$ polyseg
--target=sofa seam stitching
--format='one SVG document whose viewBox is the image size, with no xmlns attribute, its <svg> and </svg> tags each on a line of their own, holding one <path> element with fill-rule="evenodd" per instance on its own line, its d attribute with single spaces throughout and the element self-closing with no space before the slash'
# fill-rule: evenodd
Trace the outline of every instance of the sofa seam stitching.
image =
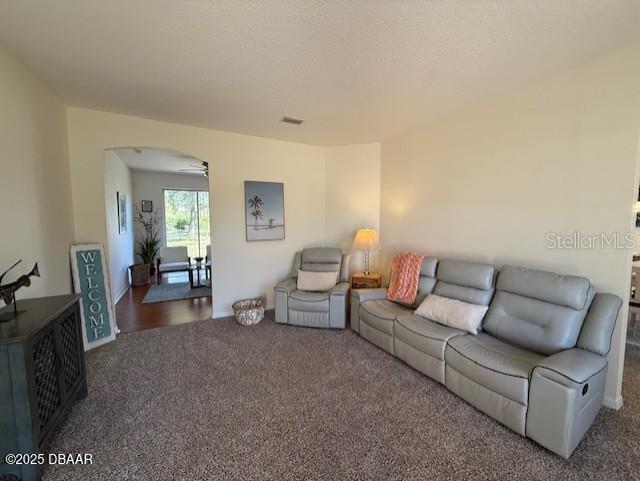
<svg viewBox="0 0 640 481">
<path fill-rule="evenodd" d="M 361 303 L 359 307 L 372 316 L 392 322 L 396 320 L 397 316 L 397 314 L 395 317 L 388 319 L 390 318 L 384 318 L 371 312 L 367 310 L 365 306 Z"/>
<path fill-rule="evenodd" d="M 464 358 L 483 368 L 499 374 L 500 374 L 521 379 L 529 380 L 529 376 L 525 377 L 519 375 L 511 374 L 499 371 L 495 369 L 485 366 L 474 360 L 465 355 L 459 351 L 449 343 L 446 343 L 451 349 Z"/>
<path fill-rule="evenodd" d="M 401 323 L 398 319 L 394 320 L 405 329 L 419 336 L 434 340 L 443 342 L 447 344 L 448 344 L 448 339 L 441 339 L 430 336 L 425 335 L 413 330 L 410 328 Z M 458 337 L 462 335 L 467 335 L 467 333 L 461 332 L 452 337 Z M 449 327 L 447 326 L 442 326 L 445 327 Z"/>
<path fill-rule="evenodd" d="M 532 379 L 534 371 L 539 368 L 540 369 L 546 369 L 559 375 L 577 384 L 583 384 L 587 382 L 600 373 L 604 370 L 608 368 L 608 363 L 605 361 L 605 365 L 596 372 L 591 375 L 587 378 L 581 381 L 576 380 L 565 374 L 553 368 L 543 365 L 538 365 L 533 368 L 531 375 L 531 379 Z"/>
</svg>

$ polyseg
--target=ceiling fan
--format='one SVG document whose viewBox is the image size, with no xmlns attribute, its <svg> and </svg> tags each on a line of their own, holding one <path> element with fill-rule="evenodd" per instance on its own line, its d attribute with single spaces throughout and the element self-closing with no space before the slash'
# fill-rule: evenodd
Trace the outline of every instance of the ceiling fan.
<svg viewBox="0 0 640 481">
<path fill-rule="evenodd" d="M 208 177 L 209 173 L 208 162 L 204 161 L 199 165 L 197 165 L 191 164 L 190 168 L 186 169 L 179 169 L 179 172 L 194 172 L 201 173 L 206 177 Z"/>
</svg>

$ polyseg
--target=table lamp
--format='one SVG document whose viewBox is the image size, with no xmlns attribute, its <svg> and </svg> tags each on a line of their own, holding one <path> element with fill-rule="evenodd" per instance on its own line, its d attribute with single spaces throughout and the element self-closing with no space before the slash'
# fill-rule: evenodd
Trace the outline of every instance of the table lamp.
<svg viewBox="0 0 640 481">
<path fill-rule="evenodd" d="M 373 229 L 359 229 L 355 237 L 352 246 L 353 250 L 360 250 L 364 252 L 364 274 L 369 276 L 369 254 L 371 251 L 380 250 L 380 246 L 379 237 L 377 231 Z"/>
</svg>

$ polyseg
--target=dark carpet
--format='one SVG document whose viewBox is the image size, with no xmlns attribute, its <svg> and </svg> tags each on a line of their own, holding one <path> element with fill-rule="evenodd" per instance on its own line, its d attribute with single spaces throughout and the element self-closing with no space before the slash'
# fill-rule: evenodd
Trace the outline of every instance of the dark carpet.
<svg viewBox="0 0 640 481">
<path fill-rule="evenodd" d="M 604 409 L 570 460 L 565 460 L 505 428 L 452 394 L 443 386 L 428 379 L 351 332 L 309 329 L 277 325 L 269 318 L 256 327 L 241 327 L 231 319 L 201 321 L 184 325 L 121 335 L 115 342 L 87 353 L 89 397 L 78 403 L 51 443 L 50 453 L 93 453 L 93 466 L 49 466 L 43 480 L 354 480 L 358 479 L 413 480 L 519 479 L 524 480 L 625 480 L 640 479 L 640 349 L 628 349 L 624 389 L 625 406 L 619 411 Z"/>
</svg>

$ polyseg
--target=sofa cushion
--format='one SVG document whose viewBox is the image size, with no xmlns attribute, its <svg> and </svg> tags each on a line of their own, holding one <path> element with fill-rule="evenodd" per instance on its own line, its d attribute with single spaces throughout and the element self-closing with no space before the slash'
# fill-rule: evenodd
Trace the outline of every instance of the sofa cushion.
<svg viewBox="0 0 640 481">
<path fill-rule="evenodd" d="M 174 247 L 164 247 L 160 248 L 159 255 L 162 263 L 188 261 L 188 252 L 187 247 L 183 246 L 176 246 Z"/>
<path fill-rule="evenodd" d="M 446 297 L 473 304 L 482 305 L 489 305 L 494 293 L 494 289 L 496 270 L 493 265 L 461 261 L 447 260 L 443 260 L 439 263 L 436 276 L 437 280 L 433 293 L 443 297 Z"/>
<path fill-rule="evenodd" d="M 445 352 L 445 360 L 448 367 L 490 390 L 522 405 L 527 405 L 529 376 L 532 370 L 544 357 L 538 354 L 516 347 L 484 333 L 480 333 L 476 336 L 457 336 L 449 340 Z"/>
<path fill-rule="evenodd" d="M 444 326 L 421 316 L 415 314 L 399 315 L 395 320 L 394 329 L 394 336 L 399 340 L 407 344 L 415 349 L 439 360 L 444 360 L 444 353 L 447 341 L 457 336 L 467 335 L 463 331 Z"/>
<path fill-rule="evenodd" d="M 296 277 L 299 268 L 306 271 L 339 271 L 339 278 L 338 282 L 349 282 L 350 272 L 350 254 L 341 254 L 340 248 L 320 247 L 307 249 L 295 253 L 293 262 L 289 276 Z"/>
<path fill-rule="evenodd" d="M 300 311 L 319 312 L 329 312 L 329 292 L 312 292 L 300 290 L 295 290 L 289 295 L 288 308 Z"/>
<path fill-rule="evenodd" d="M 338 272 L 326 271 L 328 272 L 319 272 L 298 270 L 297 287 L 300 290 L 308 291 L 325 292 L 330 290 L 337 285 Z"/>
<path fill-rule="evenodd" d="M 393 335 L 393 322 L 398 315 L 411 313 L 410 309 L 404 307 L 398 304 L 385 299 L 364 301 L 360 305 L 360 320 L 365 322 L 370 326 L 378 330 L 388 334 Z"/>
<path fill-rule="evenodd" d="M 340 271 L 342 256 L 341 250 L 338 248 L 322 247 L 310 248 L 302 250 L 300 269 L 306 271 L 331 271 L 336 272 Z"/>
<path fill-rule="evenodd" d="M 497 284 L 497 290 L 512 293 L 562 306 L 570 307 L 575 310 L 582 310 L 589 301 L 588 294 L 590 283 L 587 278 L 567 275 L 561 275 L 546 271 L 535 270 L 522 267 L 504 266 L 500 273 Z"/>
<path fill-rule="evenodd" d="M 506 266 L 501 272 L 497 284 L 498 291 L 489 309 L 482 326 L 485 331 L 496 337 L 528 350 L 549 355 L 575 346 L 584 320 L 596 292 L 586 279 L 572 276 L 560 276 L 550 272 L 538 271 L 517 267 Z"/>
<path fill-rule="evenodd" d="M 488 308 L 487 306 L 468 303 L 454 299 L 439 296 L 431 293 L 427 297 L 416 310 L 415 314 L 426 318 L 452 328 L 468 332 L 475 335 Z"/>
<path fill-rule="evenodd" d="M 184 271 L 189 270 L 190 266 L 189 262 L 183 261 L 185 262 L 173 262 L 161 263 L 159 266 L 159 271 L 161 272 Z"/>
<path fill-rule="evenodd" d="M 493 288 L 493 284 L 495 273 L 495 268 L 489 264 L 485 264 L 452 260 L 441 260 L 439 264 L 436 277 L 440 281 L 450 283 L 482 290 L 489 290 Z"/>
</svg>

